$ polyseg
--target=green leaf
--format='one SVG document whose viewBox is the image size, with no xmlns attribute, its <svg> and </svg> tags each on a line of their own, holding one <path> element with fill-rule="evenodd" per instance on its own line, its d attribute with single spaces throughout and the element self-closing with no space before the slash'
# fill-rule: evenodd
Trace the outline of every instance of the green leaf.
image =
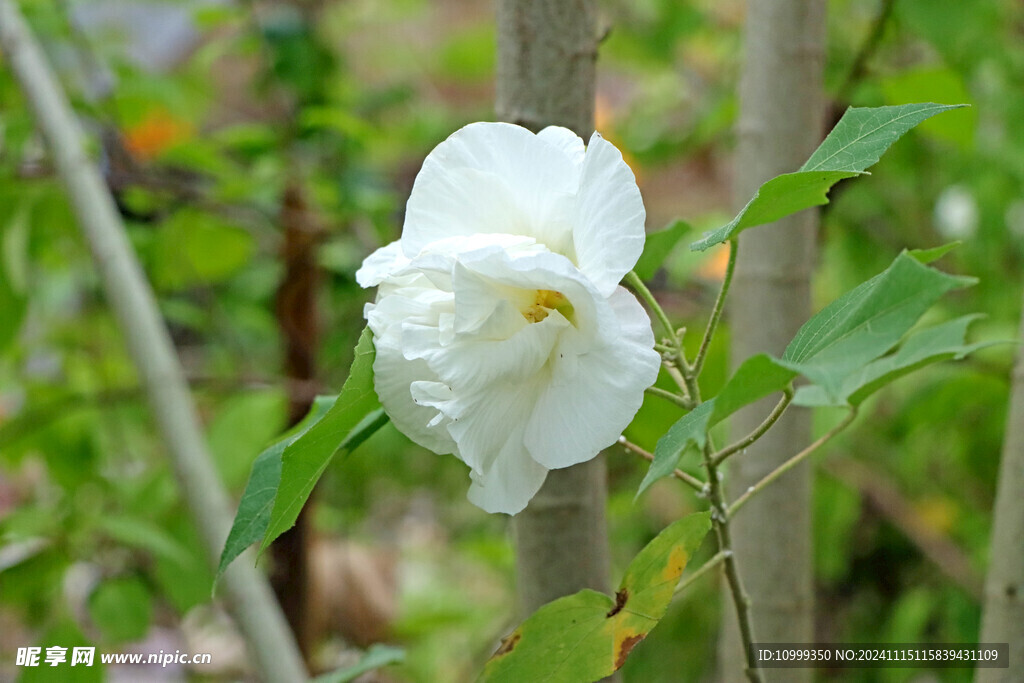
<svg viewBox="0 0 1024 683">
<path fill-rule="evenodd" d="M 129 516 L 103 517 L 97 526 L 112 539 L 126 546 L 150 552 L 154 556 L 181 564 L 191 562 L 191 556 L 188 550 L 161 527 L 147 520 Z"/>
<path fill-rule="evenodd" d="M 826 139 L 797 172 L 781 175 L 764 183 L 750 201 L 731 222 L 706 234 L 702 239 L 691 244 L 691 249 L 702 251 L 733 238 L 745 229 L 772 222 L 799 211 L 828 202 L 827 193 L 836 182 L 862 173 L 877 161 L 892 143 L 917 124 L 939 113 L 964 106 L 926 103 L 872 108 L 849 108 Z"/>
<path fill-rule="evenodd" d="M 692 227 L 684 221 L 677 220 L 664 229 L 647 235 L 642 255 L 633 269 L 642 280 L 648 280 L 653 277 L 669 254 L 684 235 L 692 231 Z"/>
<path fill-rule="evenodd" d="M 903 251 L 887 270 L 839 298 L 804 324 L 787 348 L 780 362 L 821 386 L 832 400 L 839 400 L 845 378 L 894 347 L 924 313 L 945 293 L 974 283 L 974 279 L 948 275 L 924 265 L 908 253 Z"/>
<path fill-rule="evenodd" d="M 962 244 L 962 241 L 957 240 L 931 249 L 912 249 L 907 252 L 922 264 L 929 264 L 941 258 L 948 253 Z"/>
<path fill-rule="evenodd" d="M 828 203 L 828 191 L 837 181 L 855 176 L 860 173 L 848 171 L 817 171 L 813 172 L 796 172 L 778 176 L 762 184 L 751 200 L 730 223 L 705 234 L 703 238 L 691 244 L 691 250 L 702 251 L 731 239 L 745 229 L 769 223 L 811 207 Z"/>
<path fill-rule="evenodd" d="M 687 516 L 667 527 L 638 554 L 630 564 L 614 599 L 597 591 L 585 590 L 556 600 L 542 607 L 503 640 L 501 645 L 486 665 L 478 683 L 519 683 L 523 681 L 545 681 L 549 683 L 581 683 L 600 680 L 620 668 L 631 651 L 663 617 L 687 562 L 700 545 L 711 526 L 709 513 L 703 512 Z"/>
<path fill-rule="evenodd" d="M 896 351 L 867 364 L 844 378 L 841 389 L 835 396 L 831 397 L 819 385 L 802 386 L 795 396 L 794 403 L 806 406 L 831 406 L 858 405 L 878 389 L 923 366 L 950 359 L 960 359 L 978 349 L 998 342 L 965 343 L 968 326 L 981 315 L 969 315 L 910 334 Z"/>
<path fill-rule="evenodd" d="M 388 419 L 382 412 L 365 423 L 366 418 L 379 409 L 380 404 L 373 385 L 373 363 L 375 355 L 371 330 L 365 328 L 356 347 L 349 375 L 335 403 L 324 417 L 308 431 L 286 447 L 283 454 L 280 484 L 275 497 L 268 528 L 259 550 L 265 550 L 273 540 L 293 525 L 301 509 L 335 452 L 342 448 L 350 450 L 363 441 Z"/>
<path fill-rule="evenodd" d="M 654 459 L 638 489 L 637 497 L 659 478 L 671 475 L 682 455 L 689 447 L 703 448 L 708 430 L 740 409 L 766 396 L 785 389 L 798 373 L 765 354 L 758 354 L 744 361 L 717 396 L 705 402 L 676 422 L 658 442 L 654 454 Z"/>
<path fill-rule="evenodd" d="M 715 398 L 704 402 L 675 422 L 658 441 L 654 453 L 654 459 L 638 489 L 637 496 L 641 494 L 657 480 L 672 474 L 684 452 L 690 447 L 703 448 L 708 428 L 708 420 L 714 408 Z"/>
<path fill-rule="evenodd" d="M 160 228 L 151 248 L 152 274 L 156 285 L 161 289 L 174 290 L 219 282 L 231 276 L 248 263 L 255 249 L 254 240 L 248 232 L 207 212 L 189 208 L 176 211 Z"/>
<path fill-rule="evenodd" d="M 99 627 L 106 640 L 118 643 L 137 640 L 145 636 L 149 628 L 152 615 L 152 598 L 146 585 L 139 577 L 120 577 L 101 582 L 89 596 L 88 607 L 91 618 Z"/>
<path fill-rule="evenodd" d="M 765 354 L 758 354 L 745 360 L 730 379 L 715 399 L 715 407 L 709 419 L 709 429 L 740 409 L 769 395 L 781 391 L 786 388 L 797 373 L 793 370 L 782 365 L 775 359 Z"/>
<path fill-rule="evenodd" d="M 861 172 L 873 165 L 892 144 L 913 127 L 925 120 L 942 112 L 960 108 L 967 105 L 947 105 L 931 103 L 910 104 L 869 108 L 848 108 L 841 119 L 819 147 L 802 167 L 801 171 L 839 170 Z"/>
<path fill-rule="evenodd" d="M 222 574 L 230 563 L 250 545 L 262 539 L 268 527 L 274 500 L 280 483 L 282 456 L 286 447 L 305 433 L 325 415 L 337 397 L 317 397 L 307 416 L 284 438 L 264 450 L 254 461 L 251 474 L 220 558 L 217 579 Z"/>
<path fill-rule="evenodd" d="M 0 351 L 16 338 L 28 307 L 28 300 L 27 296 L 29 260 L 27 244 L 29 223 L 27 207 L 20 206 L 9 223 L 0 230 Z"/>
<path fill-rule="evenodd" d="M 402 648 L 381 644 L 374 644 L 362 655 L 357 663 L 351 666 L 324 674 L 313 679 L 313 683 L 348 683 L 363 674 L 391 664 L 400 663 L 405 660 L 405 652 Z"/>
</svg>

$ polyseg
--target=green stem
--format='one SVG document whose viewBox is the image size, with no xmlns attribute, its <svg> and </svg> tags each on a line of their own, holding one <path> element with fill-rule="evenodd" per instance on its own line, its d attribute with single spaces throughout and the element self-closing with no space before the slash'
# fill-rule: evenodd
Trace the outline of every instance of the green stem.
<svg viewBox="0 0 1024 683">
<path fill-rule="evenodd" d="M 698 492 L 703 493 L 707 487 L 703 482 L 689 474 L 677 468 L 673 472 L 673 476 L 682 481 Z M 619 438 L 619 442 L 625 449 L 638 455 L 649 462 L 653 462 L 654 458 L 653 454 L 639 446 L 629 441 L 624 436 Z"/>
<path fill-rule="evenodd" d="M 730 252 L 725 274 L 710 317 L 697 354 L 689 372 L 695 377 L 699 376 L 706 358 L 710 344 L 719 323 L 724 307 L 724 303 L 732 281 L 736 264 L 739 244 L 737 239 L 733 239 L 729 241 Z"/>
<path fill-rule="evenodd" d="M 724 555 L 724 573 L 729 586 L 735 609 L 746 661 L 746 673 L 750 683 L 763 683 L 760 671 L 755 666 L 753 651 L 754 636 L 750 610 L 750 599 L 745 590 L 732 549 L 731 535 L 722 486 L 717 465 L 712 459 L 712 447 L 709 439 L 703 450 L 704 465 L 708 476 L 708 497 L 711 504 L 712 525 L 717 537 L 720 554 Z"/>
<path fill-rule="evenodd" d="M 634 271 L 630 271 L 623 279 L 648 305 L 664 329 L 674 353 L 674 359 L 679 368 L 686 374 L 689 370 L 689 366 L 686 361 L 681 342 L 667 315 L 650 291 Z"/>
<path fill-rule="evenodd" d="M 646 388 L 645 392 L 672 402 L 681 407 L 687 410 L 692 410 L 694 404 L 688 398 L 655 386 Z"/>
<path fill-rule="evenodd" d="M 720 551 L 687 577 L 679 582 L 675 589 L 674 594 L 677 595 L 694 583 L 711 570 L 723 562 L 729 556 L 726 552 Z"/>
<path fill-rule="evenodd" d="M 793 456 L 763 478 L 753 486 L 750 487 L 728 507 L 727 514 L 731 519 L 741 507 L 765 487 L 799 464 L 810 455 L 848 426 L 858 414 L 856 408 L 852 408 L 843 420 L 821 437 Z"/>
<path fill-rule="evenodd" d="M 792 400 L 794 392 L 792 386 L 786 388 L 783 396 L 763 422 L 749 434 L 739 441 L 719 451 L 711 456 L 713 463 L 717 466 L 732 455 L 743 450 L 753 444 L 779 420 Z"/>
</svg>

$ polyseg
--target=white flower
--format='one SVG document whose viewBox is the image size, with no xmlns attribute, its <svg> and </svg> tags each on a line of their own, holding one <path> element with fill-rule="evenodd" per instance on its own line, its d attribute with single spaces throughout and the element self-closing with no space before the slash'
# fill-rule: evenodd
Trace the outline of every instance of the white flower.
<svg viewBox="0 0 1024 683">
<path fill-rule="evenodd" d="M 508 123 L 474 123 L 458 131 L 429 153 L 412 189 L 401 239 L 369 255 L 355 277 L 363 287 L 379 285 L 377 300 L 364 311 L 376 343 L 375 386 L 385 409 L 400 431 L 436 453 L 453 453 L 471 467 L 470 501 L 487 511 L 514 514 L 523 509 L 542 484 L 548 471 L 587 461 L 616 440 L 641 406 L 644 389 L 654 383 L 660 366 L 649 318 L 636 299 L 618 284 L 636 262 L 643 248 L 645 210 L 633 175 L 616 148 L 595 133 L 586 149 L 580 138 L 565 128 L 550 127 L 537 134 Z"/>
</svg>

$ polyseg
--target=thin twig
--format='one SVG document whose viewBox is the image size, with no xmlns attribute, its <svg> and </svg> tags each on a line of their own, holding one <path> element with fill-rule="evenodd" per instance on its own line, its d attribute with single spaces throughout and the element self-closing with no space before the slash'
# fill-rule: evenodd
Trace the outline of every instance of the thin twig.
<svg viewBox="0 0 1024 683">
<path fill-rule="evenodd" d="M 723 562 L 730 554 L 726 552 L 720 551 L 701 566 L 701 567 L 685 578 L 681 580 L 675 588 L 674 595 L 678 595 L 708 572 Z"/>
<path fill-rule="evenodd" d="M 732 455 L 745 449 L 755 442 L 779 420 L 792 400 L 794 392 L 791 386 L 786 388 L 783 396 L 763 422 L 749 434 L 738 442 L 726 447 L 712 455 L 712 462 L 717 466 Z"/>
<path fill-rule="evenodd" d="M 707 490 L 707 486 L 697 478 L 677 468 L 672 472 L 673 476 L 687 484 L 696 491 L 703 493 Z M 654 458 L 653 454 L 639 446 L 629 441 L 624 437 L 620 437 L 619 442 L 625 449 L 638 455 L 649 462 L 653 462 Z"/>
<path fill-rule="evenodd" d="M 893 12 L 895 0 L 882 0 L 881 6 L 869 32 L 857 53 L 846 77 L 837 92 L 836 98 L 838 102 L 847 102 L 853 89 L 864 76 L 868 60 L 873 56 L 881 42 L 886 25 Z"/>
<path fill-rule="evenodd" d="M 677 366 L 682 370 L 684 375 L 689 372 L 689 366 L 685 358 L 685 353 L 680 338 L 664 310 L 640 278 L 633 270 L 625 275 L 624 280 L 648 305 L 658 319 L 668 337 L 670 345 L 674 353 L 674 360 Z"/>
<path fill-rule="evenodd" d="M 728 242 L 730 250 L 725 274 L 715 302 L 697 354 L 689 370 L 693 377 L 698 377 L 703 367 L 711 342 L 716 330 L 724 308 L 724 303 L 732 281 L 736 265 L 739 242 L 734 238 Z"/>
<path fill-rule="evenodd" d="M 685 397 L 670 391 L 654 386 L 646 388 L 645 392 L 672 402 L 681 407 L 687 410 L 691 410 L 693 406 L 692 402 Z"/>
<path fill-rule="evenodd" d="M 790 458 L 746 491 L 728 507 L 727 514 L 731 519 L 741 507 L 765 487 L 799 464 L 815 451 L 835 436 L 851 423 L 857 414 L 856 408 L 851 408 L 846 417 L 821 437 L 801 451 Z"/>
</svg>

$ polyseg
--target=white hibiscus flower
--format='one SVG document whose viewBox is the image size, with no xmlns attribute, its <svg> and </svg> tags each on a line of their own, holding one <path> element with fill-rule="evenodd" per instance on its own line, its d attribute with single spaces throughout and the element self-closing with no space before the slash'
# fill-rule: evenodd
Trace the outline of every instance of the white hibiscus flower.
<svg viewBox="0 0 1024 683">
<path fill-rule="evenodd" d="M 588 146 L 567 128 L 550 127 L 535 135 L 525 128 L 503 123 L 474 123 L 456 132 L 427 155 L 408 202 L 402 238 L 369 256 L 355 277 L 364 288 L 379 285 L 377 300 L 364 311 L 376 345 L 375 385 L 383 406 L 397 427 L 414 441 L 436 453 L 453 453 L 471 467 L 470 501 L 487 511 L 514 514 L 522 510 L 541 486 L 549 469 L 563 468 L 589 460 L 616 440 L 641 406 L 644 389 L 654 383 L 660 366 L 649 318 L 637 300 L 618 284 L 639 258 L 643 247 L 645 211 L 635 179 L 618 150 L 595 133 Z"/>
</svg>

